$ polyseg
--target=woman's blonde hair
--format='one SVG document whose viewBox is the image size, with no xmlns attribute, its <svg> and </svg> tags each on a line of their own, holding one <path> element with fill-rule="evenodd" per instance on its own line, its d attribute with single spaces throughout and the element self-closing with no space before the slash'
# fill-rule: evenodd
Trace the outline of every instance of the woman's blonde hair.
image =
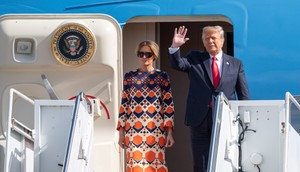
<svg viewBox="0 0 300 172">
<path fill-rule="evenodd" d="M 155 55 L 155 59 L 159 57 L 159 47 L 156 42 L 149 40 L 145 40 L 147 41 L 142 41 L 141 44 L 140 42 L 136 48 L 136 52 L 135 50 L 136 54 L 137 54 L 140 49 L 145 46 L 148 46 L 154 54 Z"/>
</svg>

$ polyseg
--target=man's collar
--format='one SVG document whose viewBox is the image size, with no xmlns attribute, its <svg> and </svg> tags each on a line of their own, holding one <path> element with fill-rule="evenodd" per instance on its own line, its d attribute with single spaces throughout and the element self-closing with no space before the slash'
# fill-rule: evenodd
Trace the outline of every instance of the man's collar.
<svg viewBox="0 0 300 172">
<path fill-rule="evenodd" d="M 221 60 L 223 52 L 221 51 L 216 55 L 215 56 L 218 60 Z M 211 55 L 210 55 L 211 59 L 213 56 Z"/>
</svg>

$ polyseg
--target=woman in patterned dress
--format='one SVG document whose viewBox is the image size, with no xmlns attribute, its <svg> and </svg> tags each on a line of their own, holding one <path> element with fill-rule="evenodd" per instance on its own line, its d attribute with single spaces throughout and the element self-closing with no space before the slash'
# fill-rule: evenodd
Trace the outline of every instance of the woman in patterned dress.
<svg viewBox="0 0 300 172">
<path fill-rule="evenodd" d="M 158 58 L 159 48 L 155 42 L 151 41 L 143 41 L 137 46 L 136 53 L 140 63 L 140 66 L 137 70 L 131 71 L 125 74 L 123 84 L 123 91 L 119 115 L 117 130 L 119 130 L 119 145 L 126 150 L 126 172 L 168 172 L 165 159 L 165 148 L 172 147 L 174 143 L 174 140 L 172 135 L 174 124 L 174 106 L 169 78 L 166 72 L 161 71 L 153 67 L 153 61 Z"/>
</svg>

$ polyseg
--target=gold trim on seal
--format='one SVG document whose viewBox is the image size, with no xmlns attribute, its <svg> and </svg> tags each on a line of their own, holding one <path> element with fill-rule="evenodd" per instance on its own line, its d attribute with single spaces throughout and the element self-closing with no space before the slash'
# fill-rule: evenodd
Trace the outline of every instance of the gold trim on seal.
<svg viewBox="0 0 300 172">
<path fill-rule="evenodd" d="M 57 61 L 64 65 L 72 67 L 77 67 L 87 63 L 93 56 L 95 52 L 96 46 L 95 38 L 91 31 L 88 28 L 81 24 L 75 23 L 70 23 L 62 26 L 55 31 L 51 41 L 51 49 L 53 54 Z"/>
</svg>

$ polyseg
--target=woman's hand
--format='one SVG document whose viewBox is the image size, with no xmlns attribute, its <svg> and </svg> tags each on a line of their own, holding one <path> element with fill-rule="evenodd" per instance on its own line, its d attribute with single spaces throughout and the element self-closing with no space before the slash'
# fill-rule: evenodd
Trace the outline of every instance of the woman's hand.
<svg viewBox="0 0 300 172">
<path fill-rule="evenodd" d="M 165 147 L 168 148 L 172 147 L 173 146 L 175 142 L 172 134 L 173 132 L 172 128 L 168 127 L 167 130 L 166 143 Z"/>
<path fill-rule="evenodd" d="M 125 133 L 124 128 L 121 127 L 119 131 L 119 142 L 118 143 L 120 147 L 124 149 L 125 147 L 126 149 L 125 142 Z"/>
</svg>

